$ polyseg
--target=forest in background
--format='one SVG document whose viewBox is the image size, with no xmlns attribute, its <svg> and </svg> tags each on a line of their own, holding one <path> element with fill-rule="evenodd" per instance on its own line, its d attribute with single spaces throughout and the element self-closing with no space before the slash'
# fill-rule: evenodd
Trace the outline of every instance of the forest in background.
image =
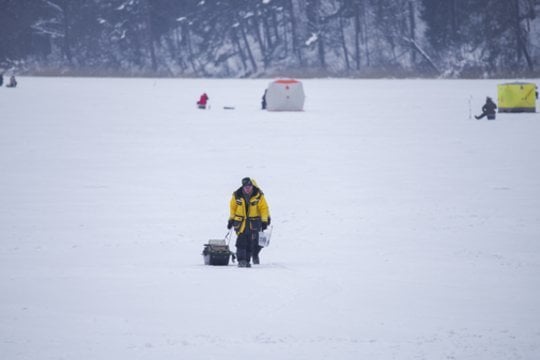
<svg viewBox="0 0 540 360">
<path fill-rule="evenodd" d="M 214 77 L 258 77 L 281 76 L 316 77 L 322 76 L 345 77 L 437 77 L 460 78 L 510 77 L 537 77 L 540 60 L 540 24 L 536 16 L 540 7 L 540 0 L 211 0 L 0 0 L 0 72 L 37 75 Z"/>
</svg>

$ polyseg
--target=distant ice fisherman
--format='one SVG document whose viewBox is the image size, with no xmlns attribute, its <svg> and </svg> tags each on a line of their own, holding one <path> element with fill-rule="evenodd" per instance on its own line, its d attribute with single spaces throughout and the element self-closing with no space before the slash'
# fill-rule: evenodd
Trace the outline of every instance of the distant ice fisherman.
<svg viewBox="0 0 540 360">
<path fill-rule="evenodd" d="M 209 99 L 208 95 L 205 93 L 203 93 L 200 97 L 199 101 L 197 103 L 199 109 L 206 109 L 207 103 Z"/>
<path fill-rule="evenodd" d="M 482 112 L 479 116 L 475 116 L 476 119 L 479 120 L 487 116 L 488 121 L 489 120 L 495 120 L 496 114 L 495 110 L 497 109 L 497 106 L 490 97 L 486 97 L 486 102 L 482 108 Z"/>
<path fill-rule="evenodd" d="M 17 85 L 18 84 L 16 79 L 14 75 L 13 75 L 9 77 L 11 78 L 10 79 L 9 81 L 6 85 L 6 87 L 11 88 L 15 88 Z"/>
</svg>

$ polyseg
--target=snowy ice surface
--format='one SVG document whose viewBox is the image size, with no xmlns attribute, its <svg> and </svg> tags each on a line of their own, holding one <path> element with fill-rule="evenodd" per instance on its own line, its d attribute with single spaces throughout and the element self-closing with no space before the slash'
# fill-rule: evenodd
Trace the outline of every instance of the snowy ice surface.
<svg viewBox="0 0 540 360">
<path fill-rule="evenodd" d="M 538 359 L 540 347 L 540 114 L 498 114 L 495 121 L 469 119 L 469 100 L 475 115 L 488 95 L 496 98 L 496 80 L 304 80 L 307 101 L 304 112 L 261 112 L 260 98 L 269 80 L 20 78 L 18 89 L 0 88 L 0 359 L 76 359 L 80 360 L 137 359 L 460 359 L 479 360 Z M 225 237 L 229 198 L 244 176 L 253 176 L 267 195 L 274 226 L 271 246 L 261 252 L 262 264 L 248 269 L 204 266 L 201 254 L 205 241 Z M 211 110 L 197 110 L 194 104 L 202 92 L 209 93 Z"/>
</svg>

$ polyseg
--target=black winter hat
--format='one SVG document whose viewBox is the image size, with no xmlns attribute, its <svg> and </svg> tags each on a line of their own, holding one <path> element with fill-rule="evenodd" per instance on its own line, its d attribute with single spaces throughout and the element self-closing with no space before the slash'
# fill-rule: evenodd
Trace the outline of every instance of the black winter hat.
<svg viewBox="0 0 540 360">
<path fill-rule="evenodd" d="M 253 184 L 250 178 L 248 177 L 246 177 L 242 179 L 242 186 L 250 185 L 254 185 Z"/>
</svg>

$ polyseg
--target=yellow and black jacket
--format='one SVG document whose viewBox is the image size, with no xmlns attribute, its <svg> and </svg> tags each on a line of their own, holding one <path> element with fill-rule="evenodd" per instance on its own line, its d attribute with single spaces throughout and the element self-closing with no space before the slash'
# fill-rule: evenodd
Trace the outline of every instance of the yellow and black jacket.
<svg viewBox="0 0 540 360">
<path fill-rule="evenodd" d="M 267 203 L 263 193 L 258 187 L 254 186 L 250 196 L 243 193 L 242 188 L 240 188 L 233 193 L 230 203 L 230 215 L 229 219 L 232 219 L 234 228 L 237 234 L 245 232 L 247 225 L 251 231 L 257 231 L 261 230 L 261 222 L 269 223 L 269 211 Z"/>
</svg>

